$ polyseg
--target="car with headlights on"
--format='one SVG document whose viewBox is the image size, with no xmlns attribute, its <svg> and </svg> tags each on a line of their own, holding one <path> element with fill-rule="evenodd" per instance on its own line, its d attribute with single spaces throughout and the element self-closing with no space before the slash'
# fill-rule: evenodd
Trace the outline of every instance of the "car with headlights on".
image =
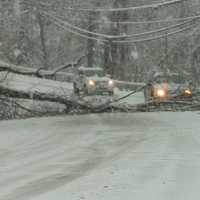
<svg viewBox="0 0 200 200">
<path fill-rule="evenodd" d="M 145 102 L 158 102 L 177 101 L 192 101 L 193 94 L 192 89 L 192 83 L 184 76 L 177 73 L 155 73 L 151 79 L 148 82 L 145 87 L 144 92 Z"/>
<path fill-rule="evenodd" d="M 111 79 L 109 75 L 105 75 L 103 69 L 98 67 L 94 68 L 92 68 L 80 67 L 76 70 L 74 79 L 73 84 L 74 93 L 78 95 L 82 94 L 81 93 L 85 95 L 103 95 L 101 94 L 113 95 L 114 93 L 114 89 L 115 85 L 113 80 Z"/>
</svg>

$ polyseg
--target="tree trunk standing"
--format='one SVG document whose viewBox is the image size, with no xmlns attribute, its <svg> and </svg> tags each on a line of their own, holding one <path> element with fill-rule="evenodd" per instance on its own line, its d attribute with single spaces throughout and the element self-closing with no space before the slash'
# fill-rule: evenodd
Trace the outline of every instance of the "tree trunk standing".
<svg viewBox="0 0 200 200">
<path fill-rule="evenodd" d="M 118 44 L 114 43 L 111 42 L 110 45 L 111 43 L 110 52 L 111 50 L 110 55 L 110 69 L 112 77 L 116 79 L 119 79 L 118 74 L 119 57 L 118 52 Z"/>
<path fill-rule="evenodd" d="M 104 70 L 106 73 L 111 75 L 112 77 L 113 75 L 110 65 L 110 52 L 111 44 L 112 43 L 108 44 L 105 43 L 103 48 L 104 48 L 103 58 L 103 62 Z"/>
<path fill-rule="evenodd" d="M 26 37 L 28 33 L 26 25 L 28 24 L 28 18 L 27 13 L 28 10 L 26 2 L 23 0 L 15 0 L 14 8 L 15 12 L 16 15 L 19 21 L 19 26 L 17 38 L 17 46 L 14 53 L 16 58 L 16 61 L 15 61 L 17 65 L 21 65 L 22 64 L 27 63 L 27 51 L 26 46 L 27 40 L 26 42 Z"/>
<path fill-rule="evenodd" d="M 167 72 L 169 71 L 169 66 L 170 68 L 169 63 L 168 50 L 168 37 L 166 32 L 165 39 L 165 60 L 164 64 L 165 62 L 164 67 L 165 68 L 164 71 Z"/>
<path fill-rule="evenodd" d="M 109 59 L 107 64 L 108 68 L 108 72 L 111 74 L 112 78 L 119 79 L 118 74 L 119 74 L 118 71 L 119 60 L 118 48 L 118 44 L 116 43 L 112 43 L 112 40 L 110 40 L 109 56 L 107 56 Z M 119 35 L 120 31 L 119 22 L 118 24 L 119 18 L 119 12 L 115 11 L 111 14 L 110 19 L 111 21 L 115 21 L 117 23 L 112 24 L 111 27 L 110 34 L 113 35 Z M 119 0 L 115 0 L 113 6 L 115 8 L 119 7 Z"/>
<path fill-rule="evenodd" d="M 91 39 L 88 39 L 87 42 L 87 64 L 89 68 L 90 66 L 90 68 L 94 66 L 94 55 L 95 41 Z M 90 12 L 92 13 L 89 13 L 88 22 L 88 29 L 89 31 L 94 32 L 96 27 L 95 22 L 94 24 L 93 20 L 96 19 L 96 14 L 94 12 Z"/>
<path fill-rule="evenodd" d="M 200 71 L 200 47 L 198 47 L 194 50 L 191 46 L 192 51 L 191 49 L 191 68 L 193 81 L 194 81 L 196 85 L 200 83 L 199 79 Z"/>
<path fill-rule="evenodd" d="M 43 55 L 42 54 L 43 59 L 43 63 L 44 69 L 48 69 L 49 67 L 48 59 L 48 55 L 46 46 L 45 35 L 45 27 L 44 20 L 39 11 L 37 11 L 37 16 L 39 27 L 39 31 L 40 37 L 41 47 Z"/>
<path fill-rule="evenodd" d="M 120 57 L 119 74 L 120 79 L 125 80 L 127 80 L 128 70 L 129 51 L 129 47 L 127 45 L 123 45 L 123 43 L 119 48 Z M 128 12 L 122 12 L 120 15 L 120 21 L 128 21 L 129 17 L 129 16 Z M 121 31 L 120 31 L 122 35 L 126 35 L 128 32 L 128 25 L 126 24 L 122 24 L 121 27 Z M 120 3 L 122 7 L 127 7 L 128 5 L 128 1 L 126 0 L 121 0 Z"/>
<path fill-rule="evenodd" d="M 106 46 L 104 53 L 104 57 L 105 65 L 108 66 L 108 72 L 110 72 L 113 77 L 117 79 L 122 79 L 122 80 L 126 79 L 127 69 L 127 62 L 129 55 L 128 56 L 129 50 L 129 48 L 125 45 L 124 44 L 120 45 L 111 41 L 110 44 L 110 57 L 108 54 L 108 49 Z M 111 21 L 115 21 L 117 23 L 112 24 L 110 34 L 113 35 L 123 35 L 127 34 L 128 28 L 128 26 L 124 24 L 125 25 L 121 25 L 120 22 L 128 20 L 128 13 L 126 12 L 116 11 L 112 13 L 110 17 Z M 113 6 L 114 8 L 127 7 L 127 0 L 115 0 Z M 108 60 L 109 57 L 109 62 Z"/>
<path fill-rule="evenodd" d="M 15 0 L 14 3 L 14 10 L 15 14 L 18 19 L 21 17 L 21 11 L 20 4 L 20 0 Z"/>
</svg>

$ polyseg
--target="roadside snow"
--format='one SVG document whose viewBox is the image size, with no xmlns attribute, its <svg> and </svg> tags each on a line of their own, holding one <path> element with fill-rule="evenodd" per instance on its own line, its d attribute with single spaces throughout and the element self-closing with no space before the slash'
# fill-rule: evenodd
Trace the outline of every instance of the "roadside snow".
<svg viewBox="0 0 200 200">
<path fill-rule="evenodd" d="M 12 73 L 7 74 L 6 72 L 1 72 L 0 75 L 0 80 L 4 80 L 4 81 L 0 83 L 0 85 L 1 85 L 16 91 L 24 91 L 29 93 L 33 93 L 37 92 L 50 94 L 63 95 L 69 96 L 71 94 L 72 90 L 72 84 L 65 82 L 56 81 L 33 77 L 21 75 L 17 75 Z"/>
<path fill-rule="evenodd" d="M 144 99 L 144 95 L 143 91 L 139 92 L 138 92 L 132 95 L 127 98 L 124 99 L 119 102 L 124 103 L 125 103 L 129 105 L 140 104 L 145 102 Z M 119 98 L 125 96 L 131 92 L 132 91 L 128 91 L 124 90 L 121 91 L 117 89 L 116 88 L 115 93 L 117 98 Z"/>
<path fill-rule="evenodd" d="M 90 115 L 46 118 L 4 122 L 0 122 L 0 161 L 1 165 L 0 172 L 0 200 L 69 200 L 77 200 L 81 199 L 94 200 L 119 200 L 123 199 L 130 200 L 134 199 L 145 200 L 178 200 L 199 199 L 199 194 L 200 174 L 199 170 L 200 164 L 200 127 L 199 123 L 200 117 L 199 113 L 186 112 L 184 113 L 153 113 L 117 114 Z"/>
</svg>

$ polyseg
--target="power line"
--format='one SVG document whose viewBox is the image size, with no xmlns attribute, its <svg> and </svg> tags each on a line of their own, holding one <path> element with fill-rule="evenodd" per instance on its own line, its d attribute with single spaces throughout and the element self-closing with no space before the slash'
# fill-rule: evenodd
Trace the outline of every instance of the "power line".
<svg viewBox="0 0 200 200">
<path fill-rule="evenodd" d="M 195 12 L 198 14 L 196 15 L 185 17 L 174 18 L 168 19 L 153 20 L 143 21 L 117 21 L 103 20 L 105 19 L 101 20 L 92 20 L 93 23 L 104 24 L 130 24 L 137 25 L 144 24 L 148 24 L 165 23 L 171 23 L 180 21 L 184 21 L 192 19 L 196 19 L 200 18 L 199 12 Z M 78 21 L 82 22 L 83 21 L 88 22 L 88 19 L 80 18 L 81 17 L 76 17 L 70 20 L 73 21 Z M 64 9 L 69 9 L 65 7 L 64 7 Z M 182 0 L 184 1 L 186 0 Z"/>
<path fill-rule="evenodd" d="M 180 18 L 166 19 L 160 20 L 142 21 L 117 21 L 99 20 L 93 20 L 92 19 L 93 23 L 97 23 L 102 24 L 102 23 L 107 24 L 131 24 L 135 25 L 139 24 L 146 24 L 163 23 L 167 23 L 172 22 L 183 21 L 191 19 L 195 19 L 200 18 L 200 15 L 195 15 L 193 16 L 184 17 Z M 164 5 L 169 4 L 186 1 L 187 0 L 172 0 L 174 1 L 170 1 L 162 3 L 158 3 L 152 4 L 153 5 L 160 5 L 160 4 Z M 88 21 L 87 19 L 83 19 L 75 17 L 77 18 L 71 20 L 74 21 Z M 44 6 L 51 6 L 51 4 L 47 4 L 47 3 L 40 2 L 39 4 L 43 5 Z M 75 9 L 79 9 L 80 8 L 76 8 L 68 7 L 69 8 L 63 7 L 64 9 L 69 10 Z M 98 9 L 100 8 L 95 8 L 93 9 L 88 9 L 94 12 L 94 9 Z M 128 7 L 131 8 L 138 8 L 142 6 L 137 6 L 139 7 Z M 151 6 L 151 5 L 147 5 L 147 6 Z M 42 9 L 44 9 L 43 7 Z M 124 9 L 123 7 L 122 9 Z"/>
<path fill-rule="evenodd" d="M 83 33 L 99 37 L 107 39 L 124 39 L 128 38 L 135 37 L 143 36 L 157 33 L 165 31 L 179 27 L 180 27 L 188 23 L 193 21 L 194 20 L 189 20 L 185 22 L 178 24 L 169 26 L 159 29 L 151 31 L 140 33 L 133 34 L 121 36 L 112 35 L 104 34 L 99 33 L 86 30 L 87 29 L 80 28 L 60 19 L 57 17 L 51 14 L 46 13 L 48 12 L 42 12 L 49 17 L 53 18 L 54 20 L 58 21 L 63 24 L 70 28 L 71 28 L 77 31 L 83 32 Z"/>
<path fill-rule="evenodd" d="M 117 21 L 101 20 L 92 20 L 93 23 L 104 24 L 126 24 L 131 25 L 129 24 L 136 25 L 148 24 L 165 23 L 171 23 L 180 21 L 184 21 L 192 19 L 196 19 L 200 18 L 200 15 L 196 15 L 192 16 L 179 18 L 166 19 L 160 20 L 142 21 Z M 78 22 L 84 21 L 88 22 L 88 20 L 87 19 L 75 18 L 70 20 L 75 21 L 80 21 Z"/>
<path fill-rule="evenodd" d="M 80 37 L 93 40 L 100 42 L 98 41 L 104 42 L 108 42 L 108 40 L 100 38 L 89 36 L 78 32 L 66 27 L 67 26 L 64 26 L 58 22 L 54 21 L 53 22 L 53 23 L 69 32 L 74 34 L 78 36 L 82 36 Z"/>
<path fill-rule="evenodd" d="M 114 43 L 126 44 L 129 43 L 138 43 L 151 41 L 164 38 L 164 37 L 168 37 L 182 32 L 189 30 L 194 26 L 192 25 L 190 25 L 186 27 L 176 31 L 169 33 L 157 36 L 144 39 L 134 40 L 128 40 L 116 41 L 118 40 L 114 41 L 112 42 Z"/>
<path fill-rule="evenodd" d="M 68 27 L 76 30 L 77 31 L 84 32 L 82 33 L 93 35 L 98 37 L 102 37 L 108 39 L 112 39 L 112 36 L 105 34 L 98 33 L 86 30 L 87 29 L 80 28 L 69 23 L 68 22 L 61 19 L 53 15 L 46 12 L 42 12 L 43 14 L 55 20 L 56 21 L 58 21 Z"/>
<path fill-rule="evenodd" d="M 115 43 L 124 44 L 124 45 L 128 43 L 131 45 L 131 44 L 136 43 L 146 42 L 156 40 L 161 39 L 165 37 L 167 37 L 183 32 L 191 29 L 193 25 L 190 25 L 186 27 L 176 31 L 169 33 L 157 36 L 144 39 L 136 40 L 127 40 L 119 41 L 117 40 L 112 42 Z M 69 28 L 65 26 L 64 26 L 58 22 L 53 19 L 48 19 L 51 21 L 56 25 L 61 28 L 62 28 L 67 31 L 76 35 L 87 39 L 91 39 L 97 41 L 98 41 L 102 42 L 107 43 L 111 41 L 107 40 L 100 38 L 87 36 L 87 35 L 79 33 L 79 32 L 72 30 Z"/>
<path fill-rule="evenodd" d="M 87 8 L 69 7 L 64 9 L 68 10 L 77 11 L 94 12 L 112 12 L 123 11 L 127 11 L 145 9 L 151 8 L 154 9 L 159 8 L 161 7 L 170 5 L 183 2 L 184 1 L 186 0 L 169 0 L 171 1 L 161 2 L 163 3 L 158 3 L 147 5 L 137 6 L 133 7 L 119 8 Z"/>
<path fill-rule="evenodd" d="M 73 30 L 70 28 L 62 25 L 61 22 L 57 22 L 55 19 L 49 18 L 47 19 L 49 20 L 56 25 L 61 28 L 71 33 L 86 39 L 89 39 L 97 41 L 107 42 L 109 41 L 101 38 L 100 38 L 89 36 L 78 32 Z M 45 16 L 47 15 L 45 15 L 41 13 L 41 15 Z"/>
</svg>

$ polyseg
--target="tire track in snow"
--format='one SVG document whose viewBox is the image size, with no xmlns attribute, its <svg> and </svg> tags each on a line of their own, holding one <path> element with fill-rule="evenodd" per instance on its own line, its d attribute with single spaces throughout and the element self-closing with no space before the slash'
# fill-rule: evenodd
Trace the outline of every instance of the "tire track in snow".
<svg viewBox="0 0 200 200">
<path fill-rule="evenodd" d="M 93 119 L 89 118 L 89 124 L 88 121 L 85 127 L 83 123 L 82 131 L 77 127 L 75 122 L 73 131 L 63 131 L 61 127 L 60 133 L 56 133 L 56 136 L 50 137 L 46 142 L 45 139 L 52 134 L 47 134 L 39 144 L 37 138 L 34 143 L 28 143 L 21 147 L 21 151 L 22 155 L 30 155 L 30 157 L 26 157 L 20 156 L 20 160 L 17 162 L 24 161 L 16 166 L 11 167 L 7 174 L 5 173 L 0 182 L 0 188 L 5 187 L 3 194 L 0 194 L 0 199 L 3 200 L 16 200 L 14 199 L 26 200 L 33 196 L 52 190 L 90 173 L 94 169 L 103 166 L 117 159 L 132 148 L 136 148 L 137 145 L 142 142 L 148 140 L 156 135 L 149 135 L 143 134 L 143 130 L 152 123 L 159 123 L 148 119 L 143 121 L 142 126 L 134 127 L 137 123 L 137 121 L 133 123 L 128 116 L 122 120 L 120 126 L 118 120 L 122 117 L 115 117 L 111 115 L 108 117 L 104 116 Z M 96 120 L 100 120 L 97 125 L 93 124 Z M 20 151 L 16 153 L 17 157 L 20 155 Z M 63 127 L 64 128 L 68 127 L 66 123 Z M 133 132 L 131 128 L 136 128 Z M 66 135 L 67 132 L 70 135 Z M 53 132 L 57 129 L 55 128 Z"/>
</svg>

